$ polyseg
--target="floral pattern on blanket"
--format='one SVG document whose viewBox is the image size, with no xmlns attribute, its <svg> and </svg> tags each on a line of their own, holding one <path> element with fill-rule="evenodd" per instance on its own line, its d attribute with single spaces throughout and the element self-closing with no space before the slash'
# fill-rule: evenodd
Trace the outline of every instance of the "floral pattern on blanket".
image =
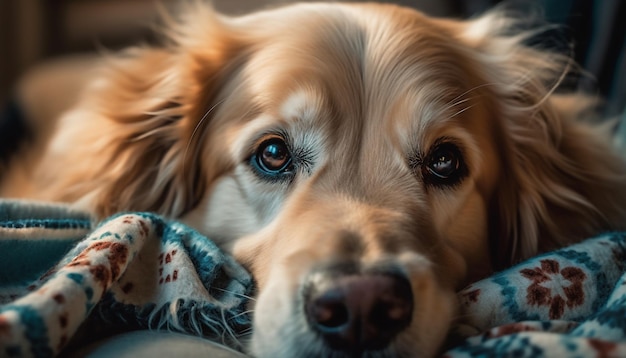
<svg viewBox="0 0 626 358">
<path fill-rule="evenodd" d="M 0 356 L 17 357 L 48 357 L 57 355 L 81 336 L 95 336 L 105 327 L 136 329 L 167 329 L 205 337 L 241 350 L 240 337 L 250 332 L 251 323 L 246 308 L 252 289 L 252 279 L 242 267 L 209 240 L 185 225 L 146 213 L 130 213 L 115 215 L 94 228 L 88 216 L 61 206 L 0 200 Z M 444 357 L 545 357 L 568 356 L 601 357 L 626 357 L 626 233 L 609 233 L 560 250 L 538 256 L 469 286 L 459 293 L 462 320 L 454 331 L 463 338 L 455 347 L 444 353 Z"/>
<path fill-rule="evenodd" d="M 459 332 L 468 337 L 462 344 L 446 353 L 447 357 L 499 356 L 534 357 L 578 356 L 583 357 L 626 357 L 626 278 L 625 274 L 626 254 L 626 233 L 609 233 L 560 250 L 537 256 L 512 268 L 469 286 L 459 293 L 464 320 L 458 327 Z"/>
</svg>

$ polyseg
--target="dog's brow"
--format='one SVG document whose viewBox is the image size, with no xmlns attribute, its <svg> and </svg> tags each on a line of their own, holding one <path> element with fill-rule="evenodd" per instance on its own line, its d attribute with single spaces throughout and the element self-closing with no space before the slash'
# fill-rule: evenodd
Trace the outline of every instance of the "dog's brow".
<svg viewBox="0 0 626 358">
<path fill-rule="evenodd" d="M 285 119 L 296 118 L 306 120 L 311 120 L 315 118 L 319 115 L 319 111 L 321 107 L 321 99 L 316 94 L 311 91 L 300 90 L 287 97 L 281 108 L 281 114 Z"/>
<path fill-rule="evenodd" d="M 232 153 L 233 157 L 237 158 L 241 158 L 246 155 L 246 151 L 248 147 L 246 144 L 254 135 L 274 125 L 276 121 L 274 117 L 269 115 L 263 115 L 258 117 L 247 125 L 240 131 L 235 132 L 231 135 L 228 136 L 228 142 L 231 143 Z"/>
</svg>

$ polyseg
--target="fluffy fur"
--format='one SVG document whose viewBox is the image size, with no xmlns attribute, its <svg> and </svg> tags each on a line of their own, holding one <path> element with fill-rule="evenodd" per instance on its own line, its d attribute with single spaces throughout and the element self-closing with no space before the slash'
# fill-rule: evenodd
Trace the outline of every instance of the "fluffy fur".
<svg viewBox="0 0 626 358">
<path fill-rule="evenodd" d="M 517 32 L 517 23 L 500 10 L 466 22 L 430 18 L 410 9 L 378 4 L 298 4 L 232 19 L 218 15 L 208 6 L 196 3 L 176 17 L 168 18 L 163 46 L 134 48 L 107 59 L 99 75 L 84 92 L 78 104 L 61 118 L 44 155 L 20 169 L 21 159 L 4 176 L 0 192 L 4 196 L 71 202 L 102 217 L 123 210 L 150 210 L 184 220 L 222 245 L 251 270 L 258 284 L 250 352 L 259 357 L 328 356 L 429 356 L 437 353 L 456 314 L 455 290 L 468 282 L 543 250 L 564 245 L 604 230 L 623 229 L 626 216 L 626 167 L 597 127 L 580 121 L 587 98 L 553 94 L 571 64 L 565 57 L 523 45 L 529 34 Z M 304 282 L 330 262 L 351 262 L 363 270 L 391 267 L 409 280 L 413 298 L 410 324 L 380 350 L 335 350 L 313 331 L 302 307 Z M 251 163 L 260 146 L 267 137 L 285 139 L 295 166 L 289 180 L 267 179 Z M 428 180 L 429 153 L 442 142 L 453 143 L 464 166 L 458 182 L 441 184 Z"/>
</svg>

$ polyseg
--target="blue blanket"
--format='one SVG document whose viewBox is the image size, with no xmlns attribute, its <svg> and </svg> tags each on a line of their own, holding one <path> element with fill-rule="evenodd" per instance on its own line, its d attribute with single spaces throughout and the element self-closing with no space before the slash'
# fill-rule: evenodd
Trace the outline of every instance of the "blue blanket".
<svg viewBox="0 0 626 358">
<path fill-rule="evenodd" d="M 57 355 L 80 336 L 96 336 L 101 329 L 166 329 L 204 337 L 241 350 L 240 338 L 250 332 L 250 318 L 246 310 L 247 299 L 252 291 L 252 279 L 244 269 L 209 240 L 185 225 L 147 213 L 127 213 L 116 215 L 95 226 L 88 215 L 62 206 L 0 200 L 0 356 L 23 356 L 46 357 Z M 446 357 L 514 356 L 519 357 L 589 356 L 608 357 L 626 356 L 626 234 L 612 233 L 593 238 L 576 245 L 531 259 L 508 270 L 471 285 L 459 293 L 462 319 L 454 331 L 463 338 L 460 343 L 445 353 Z"/>
</svg>

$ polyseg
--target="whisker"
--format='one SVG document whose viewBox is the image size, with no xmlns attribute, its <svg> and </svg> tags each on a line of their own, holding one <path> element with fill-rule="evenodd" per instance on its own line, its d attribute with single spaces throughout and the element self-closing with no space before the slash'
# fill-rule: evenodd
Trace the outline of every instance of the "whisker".
<svg viewBox="0 0 626 358">
<path fill-rule="evenodd" d="M 242 335 L 240 336 L 247 335 L 253 332 L 253 328 L 251 327 L 249 328 L 247 328 L 243 330 L 238 334 Z"/>
<path fill-rule="evenodd" d="M 186 169 L 187 157 L 189 149 L 191 145 L 196 134 L 200 128 L 205 122 L 209 115 L 221 104 L 226 100 L 219 101 L 209 108 L 198 122 L 195 127 L 186 146 L 183 156 L 183 173 L 186 173 Z"/>
<path fill-rule="evenodd" d="M 248 299 L 252 301 L 256 301 L 256 298 L 255 298 L 251 296 L 239 293 L 229 290 L 217 287 L 212 287 L 212 289 L 221 291 L 227 293 L 232 294 L 236 296 L 241 297 Z"/>
<path fill-rule="evenodd" d="M 226 324 L 224 326 L 224 331 L 222 331 L 221 337 L 224 342 L 228 341 L 229 340 L 236 343 L 239 346 L 243 346 L 242 342 L 239 339 L 240 333 L 234 331 L 232 327 L 230 325 Z M 221 310 L 222 322 L 227 322 L 225 315 L 225 310 Z"/>
<path fill-rule="evenodd" d="M 236 318 L 241 316 L 248 315 L 254 312 L 256 310 L 247 310 L 245 311 L 233 316 L 233 318 Z"/>
<path fill-rule="evenodd" d="M 443 112 L 445 112 L 457 106 L 467 102 L 476 98 L 477 97 L 469 97 L 464 99 L 463 99 L 451 104 L 447 105 L 442 111 Z"/>
<path fill-rule="evenodd" d="M 460 94 L 451 100 L 447 103 L 448 105 L 460 99 L 464 96 L 474 91 L 485 87 L 492 86 L 498 86 L 502 84 L 500 83 L 494 82 L 491 82 L 487 83 L 481 84 L 471 88 Z M 448 108 L 455 106 L 453 105 L 449 107 Z"/>
<path fill-rule="evenodd" d="M 455 113 L 447 118 L 447 119 L 451 119 L 474 107 L 477 104 L 473 104 L 468 106 L 460 110 Z"/>
</svg>

